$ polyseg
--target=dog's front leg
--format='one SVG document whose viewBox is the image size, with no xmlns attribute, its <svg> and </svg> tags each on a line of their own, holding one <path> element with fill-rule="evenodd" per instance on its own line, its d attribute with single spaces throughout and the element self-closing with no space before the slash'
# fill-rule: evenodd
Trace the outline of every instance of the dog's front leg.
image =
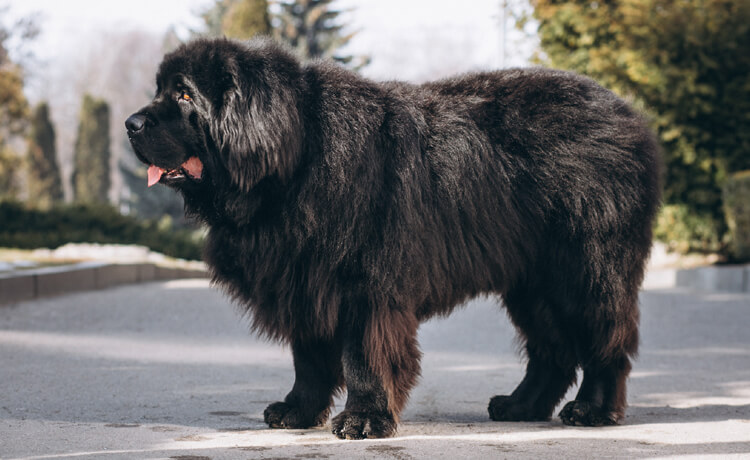
<svg viewBox="0 0 750 460">
<path fill-rule="evenodd" d="M 343 364 L 343 371 L 347 389 L 347 398 L 345 409 L 332 420 L 332 432 L 341 439 L 352 439 L 379 438 L 392 436 L 396 430 L 396 423 L 388 408 L 388 398 L 380 377 L 376 375 L 366 361 L 362 344 L 362 336 L 358 334 L 351 334 L 344 343 L 342 360 Z"/>
<path fill-rule="evenodd" d="M 317 340 L 311 341 L 296 342 L 292 344 L 292 348 L 295 370 L 295 384 L 283 402 L 277 402 L 268 406 L 264 412 L 264 420 L 271 428 L 306 428 L 325 424 L 328 418 L 333 395 L 342 386 L 341 347 L 336 341 Z"/>
<path fill-rule="evenodd" d="M 414 316 L 402 310 L 390 309 L 378 312 L 362 329 L 350 330 L 344 341 L 342 357 L 343 371 L 348 394 L 345 410 L 332 419 L 333 432 L 338 438 L 347 439 L 380 438 L 395 435 L 399 414 L 407 401 L 409 392 L 416 382 L 419 375 L 419 363 L 421 355 L 417 344 L 416 333 L 418 323 Z"/>
</svg>

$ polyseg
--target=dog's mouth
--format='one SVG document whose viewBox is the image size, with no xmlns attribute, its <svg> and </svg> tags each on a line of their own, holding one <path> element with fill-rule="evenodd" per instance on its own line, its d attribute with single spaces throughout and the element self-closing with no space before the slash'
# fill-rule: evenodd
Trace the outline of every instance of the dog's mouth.
<svg viewBox="0 0 750 460">
<path fill-rule="evenodd" d="M 203 169 L 203 165 L 198 157 L 191 157 L 176 169 L 165 169 L 152 164 L 148 169 L 148 188 L 159 182 L 172 182 L 184 180 L 188 177 L 197 180 L 201 180 Z"/>
</svg>

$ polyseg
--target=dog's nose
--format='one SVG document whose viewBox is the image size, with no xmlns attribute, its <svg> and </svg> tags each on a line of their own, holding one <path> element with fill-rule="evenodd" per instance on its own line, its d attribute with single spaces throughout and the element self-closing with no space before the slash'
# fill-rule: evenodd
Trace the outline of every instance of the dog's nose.
<svg viewBox="0 0 750 460">
<path fill-rule="evenodd" d="M 141 114 L 133 114 L 125 120 L 125 125 L 128 132 L 135 133 L 140 131 L 144 128 L 146 120 L 146 116 Z"/>
</svg>

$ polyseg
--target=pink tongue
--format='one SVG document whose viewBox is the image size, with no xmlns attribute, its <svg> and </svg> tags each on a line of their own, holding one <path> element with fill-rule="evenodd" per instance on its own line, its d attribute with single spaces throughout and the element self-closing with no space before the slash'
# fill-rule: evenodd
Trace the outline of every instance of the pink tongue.
<svg viewBox="0 0 750 460">
<path fill-rule="evenodd" d="M 190 157 L 186 162 L 182 164 L 182 168 L 191 176 L 196 179 L 200 179 L 202 175 L 202 171 L 203 167 L 202 163 L 198 157 Z"/>
<path fill-rule="evenodd" d="M 150 165 L 148 169 L 148 188 L 158 183 L 162 176 L 165 172 L 165 170 L 154 165 Z"/>
<path fill-rule="evenodd" d="M 203 165 L 198 157 L 191 157 L 181 165 L 181 168 L 191 176 L 196 179 L 200 179 L 202 176 Z M 148 188 L 159 182 L 161 178 L 166 172 L 166 170 L 154 165 L 150 165 L 148 169 Z"/>
</svg>

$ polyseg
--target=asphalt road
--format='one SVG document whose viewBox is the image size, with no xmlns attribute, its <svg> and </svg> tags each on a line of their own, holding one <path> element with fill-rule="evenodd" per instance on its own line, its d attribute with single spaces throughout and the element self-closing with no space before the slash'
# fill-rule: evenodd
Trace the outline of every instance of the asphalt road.
<svg viewBox="0 0 750 460">
<path fill-rule="evenodd" d="M 428 322 L 419 331 L 424 356 L 422 381 L 412 394 L 397 437 L 384 440 L 338 441 L 327 428 L 308 430 L 268 430 L 261 420 L 266 404 L 283 398 L 294 380 L 289 350 L 255 339 L 234 307 L 202 279 L 128 286 L 0 307 L 0 459 L 30 458 L 174 458 L 178 459 L 263 458 L 581 458 L 615 457 L 628 458 L 681 457 L 749 458 L 750 445 L 750 295 L 703 294 L 674 290 L 654 290 L 642 292 L 642 346 L 629 385 L 630 409 L 624 426 L 601 428 L 564 427 L 557 419 L 543 423 L 501 423 L 489 421 L 486 408 L 490 396 L 511 391 L 524 372 L 512 329 L 501 308 L 491 299 L 476 300 L 449 318 Z"/>
</svg>

